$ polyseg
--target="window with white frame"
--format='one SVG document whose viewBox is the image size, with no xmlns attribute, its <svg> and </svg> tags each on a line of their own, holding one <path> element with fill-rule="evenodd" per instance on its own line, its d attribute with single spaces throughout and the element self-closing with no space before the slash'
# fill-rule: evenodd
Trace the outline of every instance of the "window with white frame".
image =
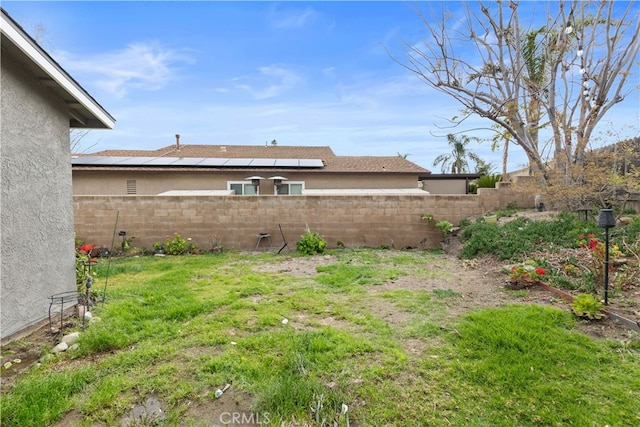
<svg viewBox="0 0 640 427">
<path fill-rule="evenodd" d="M 249 181 L 228 181 L 228 189 L 234 191 L 234 195 L 256 195 L 256 189 L 253 184 Z"/>
<path fill-rule="evenodd" d="M 275 188 L 275 194 L 280 195 L 301 195 L 304 189 L 304 182 L 302 181 L 298 182 L 294 181 L 288 181 L 282 183 Z"/>
</svg>

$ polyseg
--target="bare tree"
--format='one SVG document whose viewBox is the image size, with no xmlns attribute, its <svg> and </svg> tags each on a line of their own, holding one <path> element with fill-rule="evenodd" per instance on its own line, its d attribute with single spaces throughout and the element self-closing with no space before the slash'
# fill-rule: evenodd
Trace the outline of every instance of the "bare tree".
<svg viewBox="0 0 640 427">
<path fill-rule="evenodd" d="M 478 2 L 478 8 L 465 3 L 463 15 L 442 14 L 433 22 L 417 11 L 429 34 L 420 44 L 408 44 L 408 59 L 401 61 L 392 56 L 395 61 L 415 74 L 431 87 L 455 99 L 468 115 L 478 115 L 492 121 L 512 137 L 512 142 L 522 147 L 532 167 L 541 172 L 547 183 L 552 171 L 568 174 L 571 164 L 583 165 L 587 148 L 597 124 L 614 105 L 622 101 L 634 88 L 628 86 L 628 78 L 637 59 L 640 46 L 640 10 L 631 2 L 561 0 L 547 3 L 544 22 L 533 28 L 521 25 L 518 1 Z M 543 127 L 549 127 L 552 137 L 549 145 L 540 146 L 539 135 Z M 474 55 L 469 55 L 468 47 L 473 47 Z M 532 22 L 530 11 L 526 22 Z M 547 165 L 550 155 L 554 161 Z"/>
<path fill-rule="evenodd" d="M 81 154 L 94 147 L 97 144 L 95 143 L 90 146 L 86 147 L 82 147 L 83 141 L 86 136 L 90 133 L 91 129 L 82 129 L 78 128 L 76 129 L 71 129 L 70 134 L 70 150 L 72 154 Z"/>
</svg>

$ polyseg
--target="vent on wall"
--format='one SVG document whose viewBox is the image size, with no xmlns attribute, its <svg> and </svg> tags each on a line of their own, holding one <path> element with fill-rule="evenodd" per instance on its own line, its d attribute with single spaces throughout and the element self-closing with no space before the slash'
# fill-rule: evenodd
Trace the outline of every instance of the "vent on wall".
<svg viewBox="0 0 640 427">
<path fill-rule="evenodd" d="M 136 180 L 127 180 L 127 194 L 130 195 L 135 195 L 136 193 Z"/>
</svg>

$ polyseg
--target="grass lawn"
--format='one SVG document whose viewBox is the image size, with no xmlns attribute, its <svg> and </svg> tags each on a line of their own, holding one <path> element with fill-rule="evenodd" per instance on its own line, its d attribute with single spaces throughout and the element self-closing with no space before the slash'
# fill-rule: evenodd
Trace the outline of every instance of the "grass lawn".
<svg viewBox="0 0 640 427">
<path fill-rule="evenodd" d="M 433 290 L 381 287 L 386 283 L 408 278 L 436 280 L 450 273 L 442 269 L 443 253 L 347 249 L 329 252 L 311 276 L 279 267 L 290 255 L 230 253 L 172 257 L 144 257 L 113 260 L 110 266 L 106 303 L 91 310 L 99 319 L 81 334 L 79 350 L 51 357 L 19 378 L 1 400 L 1 426 L 88 425 L 122 425 L 134 407 L 152 398 L 161 403 L 163 425 L 203 426 L 229 424 L 242 415 L 246 424 L 332 426 L 336 416 L 340 425 L 373 426 L 533 426 L 640 426 L 640 353 L 637 346 L 591 338 L 576 331 L 576 321 L 568 311 L 536 304 L 509 304 L 499 307 L 474 309 L 460 315 L 451 315 L 451 309 L 462 302 L 459 294 L 446 288 Z M 103 261 L 93 288 L 101 294 L 107 269 Z M 136 425 L 154 425 L 160 422 L 149 418 Z M 220 398 L 214 394 L 227 384 L 231 385 Z"/>
</svg>

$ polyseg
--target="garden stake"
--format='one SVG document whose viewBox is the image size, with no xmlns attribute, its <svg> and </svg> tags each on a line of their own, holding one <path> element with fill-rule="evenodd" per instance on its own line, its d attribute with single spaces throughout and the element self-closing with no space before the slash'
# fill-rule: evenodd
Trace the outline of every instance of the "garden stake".
<svg viewBox="0 0 640 427">
<path fill-rule="evenodd" d="M 103 306 L 106 299 L 106 292 L 108 281 L 110 266 L 114 243 L 115 241 L 116 231 L 118 223 L 119 215 L 119 211 L 118 209 L 116 217 L 116 221 L 114 225 L 114 227 L 111 246 L 109 253 L 107 268 L 107 270 L 105 280 L 105 285 L 103 290 L 102 301 Z"/>
</svg>

